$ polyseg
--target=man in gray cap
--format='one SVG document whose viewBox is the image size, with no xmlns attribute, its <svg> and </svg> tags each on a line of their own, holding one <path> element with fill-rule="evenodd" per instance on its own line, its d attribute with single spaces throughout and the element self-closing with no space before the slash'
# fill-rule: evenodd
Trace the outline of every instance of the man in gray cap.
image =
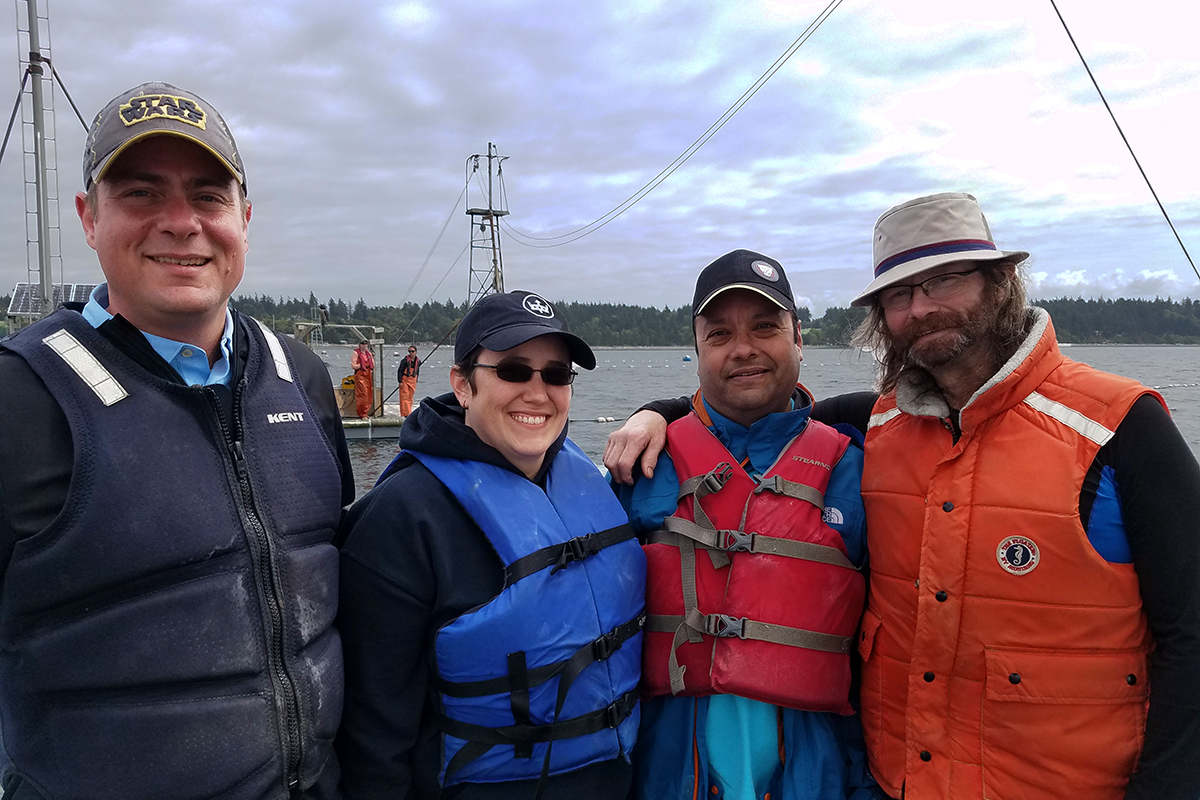
<svg viewBox="0 0 1200 800">
<path fill-rule="evenodd" d="M 85 304 L 70 305 L 0 343 L 0 707 L 10 765 L 2 788 L 9 798 L 336 798 L 338 771 L 331 746 L 342 703 L 342 655 L 336 630 L 337 553 L 331 542 L 344 505 L 354 498 L 350 465 L 328 373 L 312 352 L 226 305 L 243 274 L 251 213 L 242 161 L 225 121 L 206 100 L 169 84 L 150 82 L 115 97 L 93 120 L 84 153 L 84 191 L 76 195 L 76 211 L 106 279 Z"/>
<path fill-rule="evenodd" d="M 863 662 L 861 708 L 872 772 L 889 795 L 913 799 L 982 798 L 1165 798 L 1193 800 L 1200 795 L 1200 706 L 1194 687 L 1200 664 L 1200 468 L 1155 391 L 1062 356 L 1047 312 L 1028 305 L 1020 265 L 1029 254 L 998 249 L 975 197 L 951 192 L 918 198 L 887 211 L 874 226 L 874 279 L 853 303 L 870 309 L 855 342 L 872 350 L 880 363 L 879 395 L 857 405 L 856 424 L 866 432 L 863 495 L 868 523 L 872 583 L 857 647 Z"/>
</svg>

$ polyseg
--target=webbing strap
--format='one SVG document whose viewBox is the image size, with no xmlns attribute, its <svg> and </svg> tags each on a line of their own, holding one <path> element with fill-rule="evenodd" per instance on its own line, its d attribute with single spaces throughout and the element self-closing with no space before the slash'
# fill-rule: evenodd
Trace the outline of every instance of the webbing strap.
<svg viewBox="0 0 1200 800">
<path fill-rule="evenodd" d="M 507 656 L 508 676 L 511 683 L 510 700 L 510 705 L 514 720 L 517 724 L 526 725 L 532 725 L 532 718 L 530 714 L 528 672 L 526 666 L 526 655 L 524 651 L 517 651 Z M 532 757 L 532 745 L 528 743 L 514 745 L 514 758 L 528 759 Z"/>
<path fill-rule="evenodd" d="M 640 688 L 635 687 L 604 708 L 577 717 L 545 724 L 523 725 L 519 724 L 494 728 L 460 721 L 443 714 L 434 714 L 433 724 L 440 731 L 456 738 L 485 747 L 471 747 L 472 754 L 460 762 L 457 754 L 447 767 L 446 773 L 447 777 L 494 746 L 544 743 L 574 738 L 617 727 L 626 719 L 636 706 Z M 467 750 L 470 744 L 459 751 Z"/>
<path fill-rule="evenodd" d="M 854 637 L 845 637 L 720 614 L 703 614 L 693 607 L 684 615 L 651 615 L 647 618 L 646 630 L 652 632 L 674 632 L 668 667 L 673 696 L 683 692 L 686 665 L 679 666 L 676 652 L 693 631 L 719 638 L 741 638 L 818 651 L 842 654 L 849 652 Z"/>
<path fill-rule="evenodd" d="M 715 529 L 715 525 L 711 521 L 700 502 L 702 498 L 720 490 L 732 475 L 732 466 L 727 462 L 721 462 L 706 474 L 702 476 L 695 476 L 682 482 L 677 497 L 677 501 L 689 496 L 694 496 L 693 509 L 693 514 L 698 524 L 709 529 Z"/>
<path fill-rule="evenodd" d="M 509 564 L 505 572 L 505 588 L 524 578 L 550 566 L 554 566 L 552 574 L 563 568 L 573 561 L 581 560 L 597 553 L 607 547 L 635 538 L 635 533 L 630 525 L 626 523 L 603 531 L 573 538 L 564 543 L 556 544 L 539 549 L 516 560 Z"/>
<path fill-rule="evenodd" d="M 696 579 L 696 563 L 695 544 L 689 539 L 684 539 L 679 543 L 681 570 L 682 591 L 685 609 L 697 608 L 698 604 L 698 593 Z M 697 633 L 688 631 L 686 635 L 687 640 L 693 643 L 702 642 L 702 636 Z"/>
<path fill-rule="evenodd" d="M 663 526 L 647 538 L 648 543 L 660 543 L 683 547 L 683 540 L 690 540 L 702 547 L 730 553 L 745 552 L 756 554 L 766 554 L 817 562 L 857 570 L 844 553 L 835 547 L 831 546 L 727 529 L 711 530 L 703 528 L 688 520 L 675 517 L 668 517 L 663 520 Z"/>
<path fill-rule="evenodd" d="M 768 478 L 760 479 L 753 491 L 755 495 L 768 491 L 808 503 L 823 511 L 825 507 L 823 493 L 815 488 L 808 485 L 787 480 L 780 475 L 774 475 Z"/>
<path fill-rule="evenodd" d="M 527 687 L 536 687 L 561 673 L 559 695 L 566 693 L 562 683 L 567 675 L 576 676 L 589 664 L 607 659 L 643 628 L 646 617 L 640 614 L 582 647 L 566 660 L 526 670 L 525 680 Z M 432 676 L 432 682 L 440 693 L 461 698 L 486 696 L 510 691 L 513 685 L 509 675 L 485 680 L 464 682 L 452 682 L 437 676 Z"/>
</svg>

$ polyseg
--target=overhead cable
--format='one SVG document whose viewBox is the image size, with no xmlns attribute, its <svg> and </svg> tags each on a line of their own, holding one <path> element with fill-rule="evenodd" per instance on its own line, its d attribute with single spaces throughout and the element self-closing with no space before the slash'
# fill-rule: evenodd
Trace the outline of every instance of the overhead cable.
<svg viewBox="0 0 1200 800">
<path fill-rule="evenodd" d="M 400 304 L 401 308 L 407 302 L 417 282 L 420 278 L 428 265 L 436 249 L 450 222 L 458 208 L 458 204 L 462 199 L 468 187 L 469 179 L 458 196 L 455 201 L 450 213 L 438 234 L 424 261 L 409 286 Z"/>
<path fill-rule="evenodd" d="M 1104 95 L 1094 75 L 1082 53 L 1054 0 L 1050 0 L 1051 4 L 1107 111 L 1161 212 L 1198 279 L 1200 279 L 1200 273 L 1163 204 L 1159 198 L 1147 175 L 1122 129 L 1112 109 Z"/>
<path fill-rule="evenodd" d="M 505 220 L 501 221 L 519 243 L 529 247 L 544 248 L 557 247 L 569 244 L 595 232 L 624 213 L 661 184 L 686 162 L 724 126 L 779 70 L 828 18 L 844 0 L 832 0 L 818 16 L 768 69 L 699 137 L 682 153 L 652 179 L 626 200 L 596 220 L 566 233 L 547 237 L 539 237 L 519 231 Z"/>
<path fill-rule="evenodd" d="M 412 319 L 398 337 L 397 342 L 402 341 L 405 334 L 410 330 L 422 311 L 426 308 L 441 285 L 461 259 L 469 247 L 469 242 L 458 255 L 431 292 L 428 298 Z M 459 324 L 456 321 L 455 328 Z"/>
</svg>

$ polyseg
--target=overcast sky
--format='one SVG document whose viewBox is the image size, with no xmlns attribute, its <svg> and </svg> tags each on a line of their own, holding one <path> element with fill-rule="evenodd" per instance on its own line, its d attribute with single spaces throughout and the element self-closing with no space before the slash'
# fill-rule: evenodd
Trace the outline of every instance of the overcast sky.
<svg viewBox="0 0 1200 800">
<path fill-rule="evenodd" d="M 209 99 L 227 119 L 243 152 L 253 210 L 247 273 L 238 293 L 365 300 L 372 305 L 466 299 L 469 232 L 462 192 L 467 158 L 497 143 L 503 162 L 509 225 L 527 236 L 552 237 L 597 220 L 650 181 L 718 120 L 818 16 L 827 3 L 774 0 L 587 2 L 520 0 L 408 2 L 192 0 L 52 0 L 49 5 L 52 58 L 87 121 L 116 93 L 149 79 L 177 83 Z M 562 247 L 531 248 L 502 227 L 506 289 L 533 289 L 552 299 L 677 306 L 690 302 L 695 275 L 710 259 L 739 246 L 773 255 L 788 269 L 798 300 L 816 310 L 847 303 L 871 277 L 871 225 L 888 206 L 938 191 L 968 191 L 980 198 L 1001 248 L 1030 250 L 1033 297 L 1200 296 L 1198 282 L 1101 104 L 1048 0 L 846 0 L 781 69 L 697 154 L 631 210 L 591 235 Z M 1200 259 L 1200 160 L 1195 149 L 1200 112 L 1200 4 L 1171 0 L 1058 0 L 1058 4 L 1192 256 Z M 55 95 L 63 257 L 67 283 L 102 279 L 74 212 L 84 131 L 60 91 Z M 0 165 L 0 295 L 26 277 L 19 138 Z M 0 107 L 10 108 L 18 85 L 17 36 L 9 35 L 9 100 L 0 89 Z M 448 217 L 450 224 L 419 279 L 418 274 Z M 478 184 L 470 184 L 471 205 L 487 204 Z"/>
</svg>

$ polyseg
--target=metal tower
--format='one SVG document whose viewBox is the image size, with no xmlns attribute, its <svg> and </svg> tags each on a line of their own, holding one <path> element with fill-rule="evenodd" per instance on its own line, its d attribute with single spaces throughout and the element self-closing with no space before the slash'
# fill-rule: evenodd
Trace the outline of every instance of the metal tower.
<svg viewBox="0 0 1200 800">
<path fill-rule="evenodd" d="M 468 307 L 472 307 L 481 298 L 489 294 L 504 292 L 499 219 L 508 214 L 503 187 L 502 164 L 508 157 L 498 155 L 495 145 L 489 142 L 486 156 L 478 154 L 468 157 L 466 164 L 467 181 L 466 212 L 471 218 L 470 265 L 468 296 Z M 480 171 L 481 159 L 487 157 L 486 207 L 472 206 L 470 190 L 471 179 L 475 176 L 479 191 L 484 191 Z M 476 251 L 482 251 L 476 263 Z M 498 189 L 498 202 L 493 189 Z"/>
<path fill-rule="evenodd" d="M 51 73 L 49 21 L 48 14 L 39 12 L 37 0 L 16 0 L 18 28 L 18 52 L 20 69 L 27 79 L 22 83 L 21 104 L 26 217 L 27 259 L 28 284 L 39 287 L 40 308 L 33 309 L 38 318 L 49 314 L 62 298 L 55 297 L 55 269 L 60 285 L 63 280 L 60 234 L 53 77 Z"/>
</svg>

